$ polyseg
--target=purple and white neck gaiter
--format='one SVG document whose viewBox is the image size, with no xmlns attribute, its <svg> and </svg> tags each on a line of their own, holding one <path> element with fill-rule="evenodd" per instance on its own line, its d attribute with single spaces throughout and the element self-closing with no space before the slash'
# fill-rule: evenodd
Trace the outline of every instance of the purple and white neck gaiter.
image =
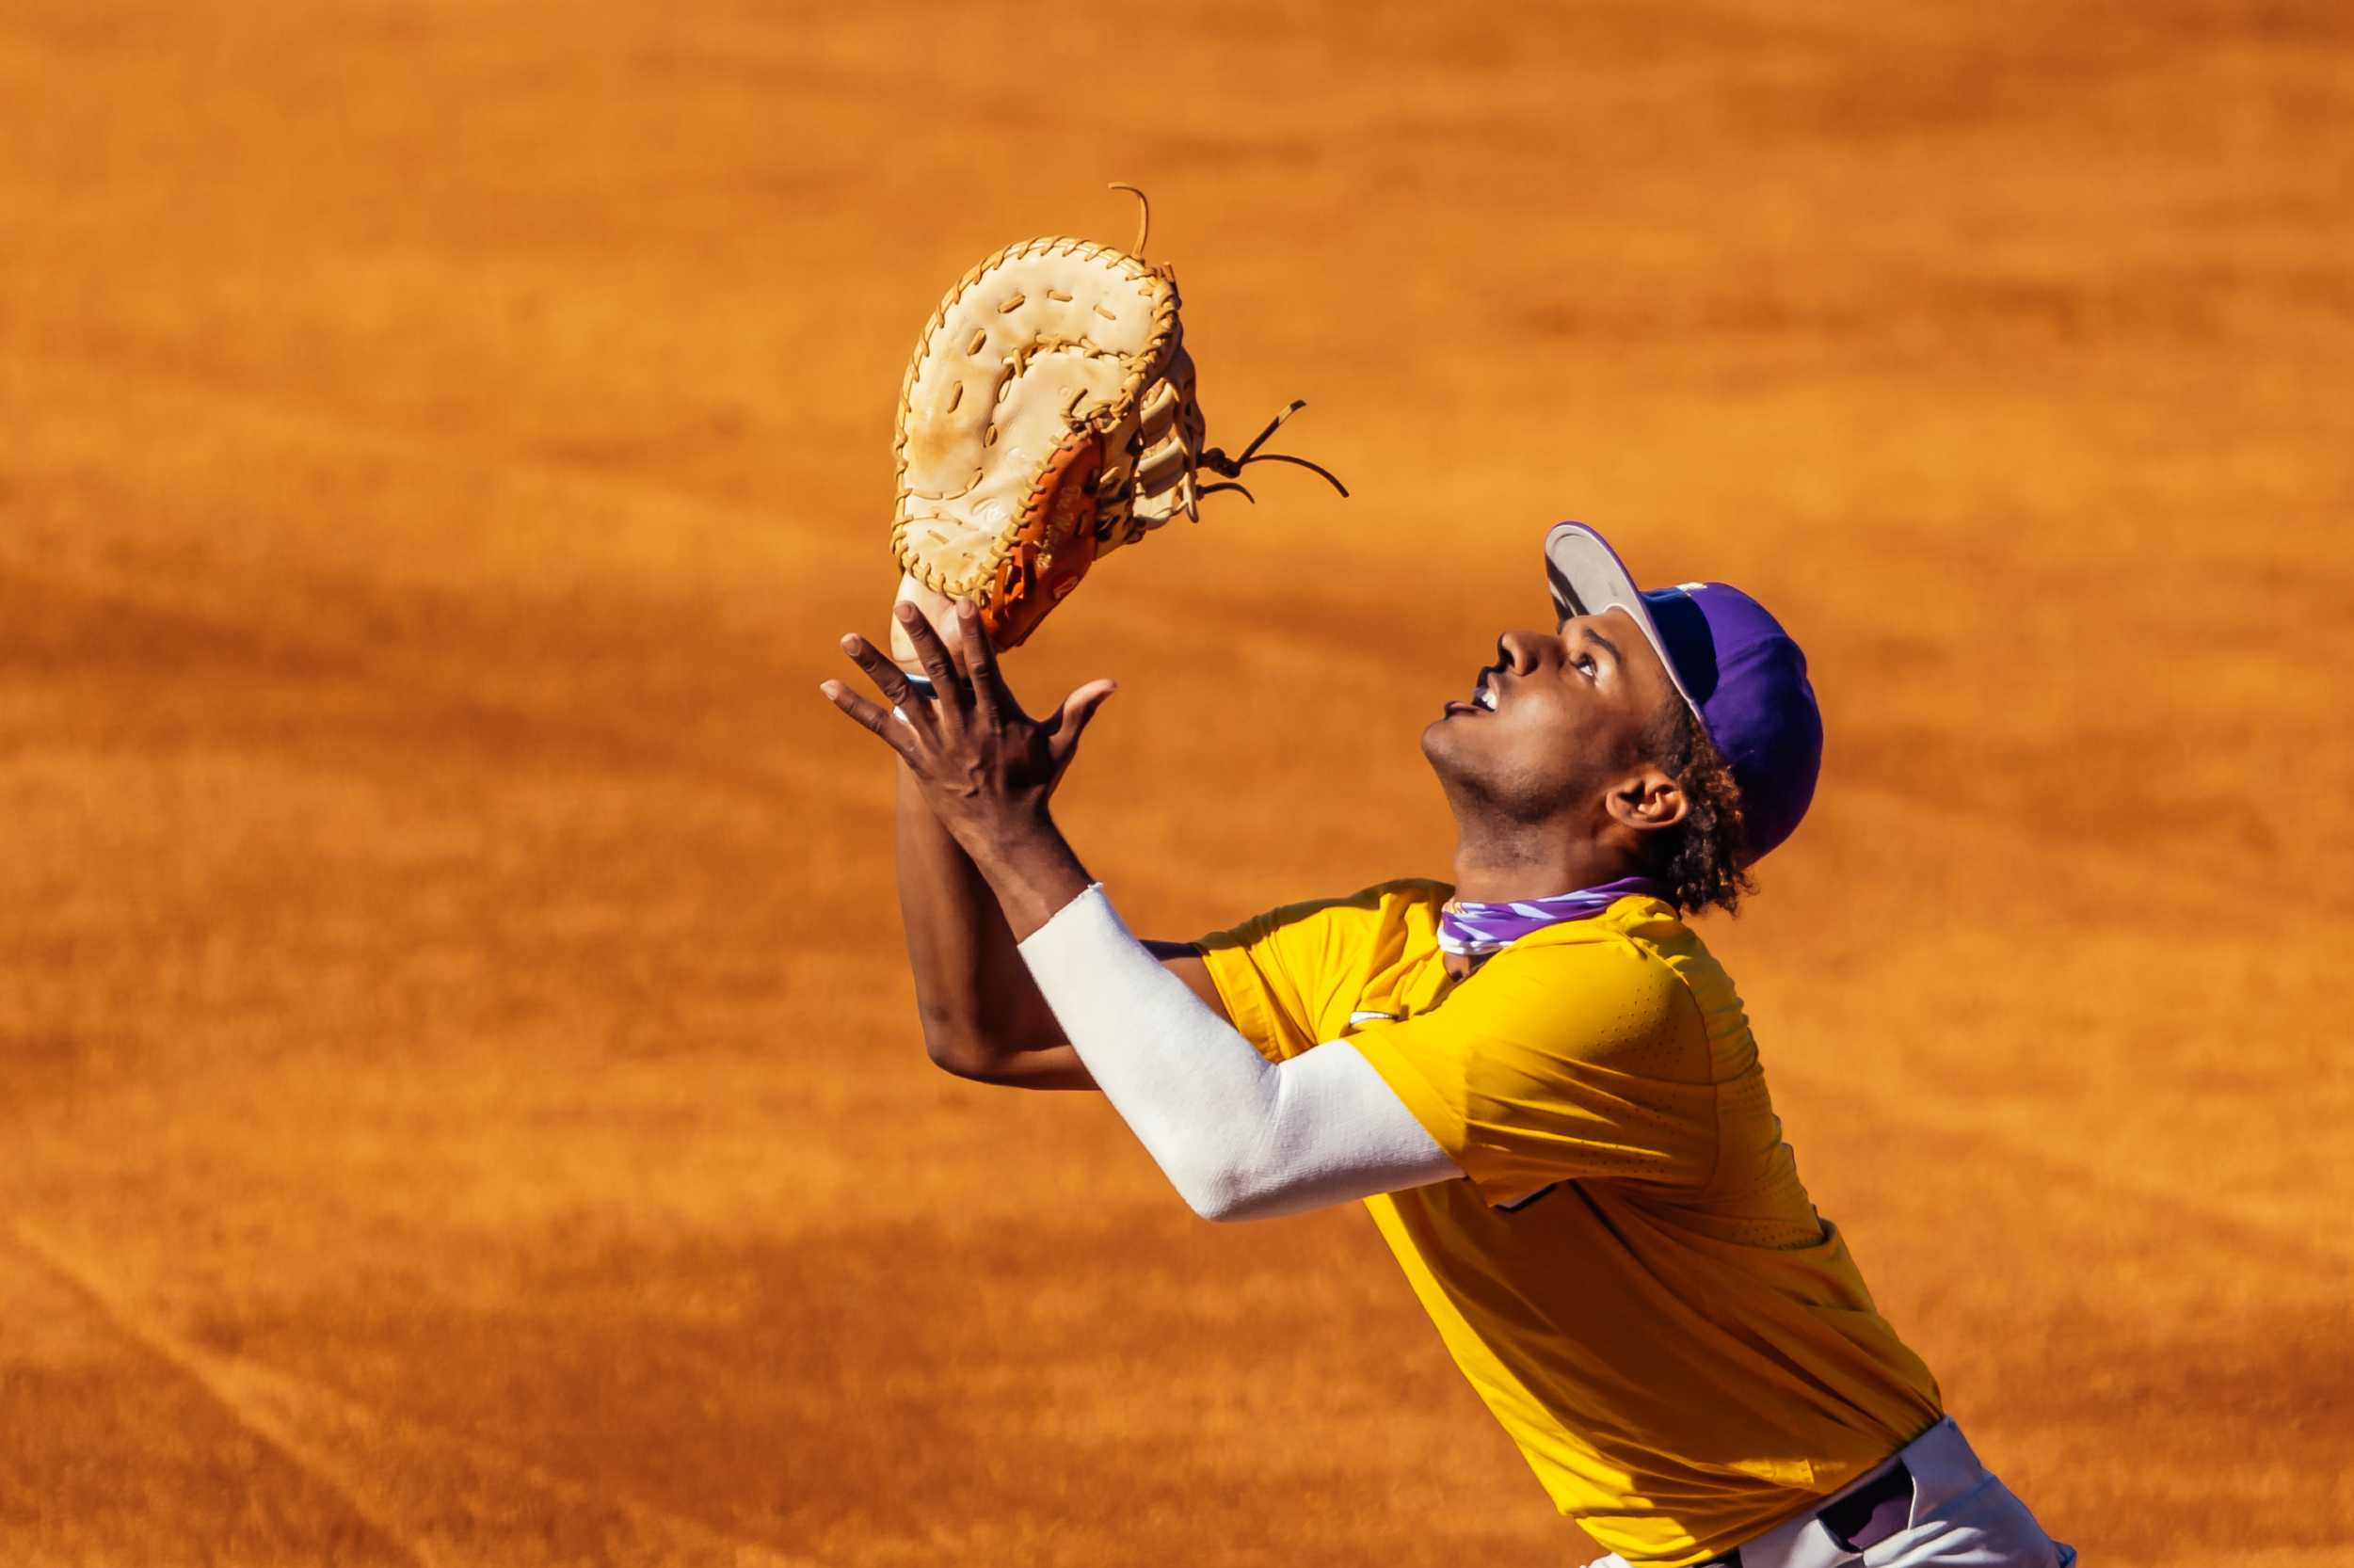
<svg viewBox="0 0 2354 1568">
<path fill-rule="evenodd" d="M 1589 888 L 1532 900 L 1489 903 L 1451 900 L 1443 905 L 1436 938 L 1441 950 L 1451 954 L 1483 958 L 1535 932 L 1559 923 L 1595 917 L 1619 899 L 1631 896 L 1667 898 L 1670 889 L 1655 879 L 1633 875 Z"/>
</svg>

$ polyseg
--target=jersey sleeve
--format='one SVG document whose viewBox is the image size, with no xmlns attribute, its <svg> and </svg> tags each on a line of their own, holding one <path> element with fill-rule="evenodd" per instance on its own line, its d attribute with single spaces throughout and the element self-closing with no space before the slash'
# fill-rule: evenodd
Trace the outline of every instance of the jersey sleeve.
<svg viewBox="0 0 2354 1568">
<path fill-rule="evenodd" d="M 1313 1048 L 1322 1038 L 1320 1023 L 1331 1016 L 1334 1000 L 1346 986 L 1353 994 L 1372 958 L 1385 919 L 1398 900 L 1430 896 L 1431 883 L 1403 881 L 1374 886 L 1347 897 L 1295 904 L 1270 910 L 1234 927 L 1200 937 L 1193 945 L 1203 958 L 1235 1028 L 1271 1061 L 1281 1061 Z"/>
<path fill-rule="evenodd" d="M 1512 1205 L 1563 1180 L 1610 1179 L 1688 1190 L 1705 1186 L 1714 1172 L 1718 1144 L 1716 1103 L 1705 1018 L 1684 982 L 1663 961 L 1630 943 L 1602 941 L 1544 945 L 1502 953 L 1457 987 L 1443 1006 L 1417 1017 L 1354 1033 L 1351 1040 L 1492 1205 Z"/>
</svg>

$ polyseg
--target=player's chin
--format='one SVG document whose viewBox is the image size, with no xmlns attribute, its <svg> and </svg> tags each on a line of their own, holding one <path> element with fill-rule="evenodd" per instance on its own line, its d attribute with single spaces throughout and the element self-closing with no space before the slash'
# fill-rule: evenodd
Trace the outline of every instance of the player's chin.
<svg viewBox="0 0 2354 1568">
<path fill-rule="evenodd" d="M 1421 733 L 1421 746 L 1426 759 L 1435 767 L 1446 772 L 1465 755 L 1471 739 L 1466 728 L 1476 721 L 1465 715 L 1449 712 L 1430 723 Z"/>
</svg>

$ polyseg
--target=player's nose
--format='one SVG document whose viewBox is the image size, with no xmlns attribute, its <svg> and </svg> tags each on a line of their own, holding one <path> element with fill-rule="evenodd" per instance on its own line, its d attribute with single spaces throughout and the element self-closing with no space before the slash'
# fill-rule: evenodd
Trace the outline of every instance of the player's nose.
<svg viewBox="0 0 2354 1568">
<path fill-rule="evenodd" d="M 1543 660 L 1545 645 L 1559 641 L 1541 632 L 1520 630 L 1503 632 L 1497 641 L 1498 663 L 1514 674 L 1526 674 L 1539 667 Z"/>
</svg>

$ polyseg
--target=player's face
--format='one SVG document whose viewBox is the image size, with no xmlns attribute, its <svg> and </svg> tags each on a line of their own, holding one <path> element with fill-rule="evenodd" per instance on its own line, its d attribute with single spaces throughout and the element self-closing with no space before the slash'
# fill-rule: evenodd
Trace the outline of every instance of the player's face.
<svg viewBox="0 0 2354 1568">
<path fill-rule="evenodd" d="M 1423 733 L 1424 751 L 1452 793 L 1530 823 L 1566 811 L 1600 810 L 1601 796 L 1625 770 L 1641 762 L 1648 729 L 1675 691 L 1663 664 L 1631 616 L 1622 609 L 1562 620 L 1555 632 L 1511 631 L 1498 637 L 1496 658 Z"/>
</svg>

